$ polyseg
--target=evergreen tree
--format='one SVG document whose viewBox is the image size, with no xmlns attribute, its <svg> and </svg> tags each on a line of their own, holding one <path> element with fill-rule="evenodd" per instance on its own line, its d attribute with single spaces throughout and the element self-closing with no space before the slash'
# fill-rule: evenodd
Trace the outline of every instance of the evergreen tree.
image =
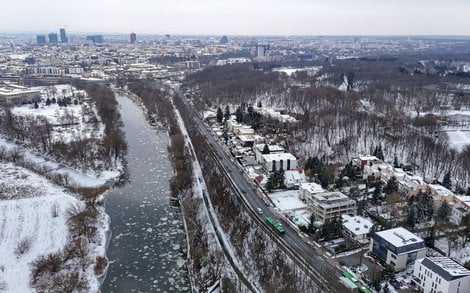
<svg viewBox="0 0 470 293">
<path fill-rule="evenodd" d="M 334 219 L 324 224 L 321 228 L 320 233 L 320 237 L 325 239 L 326 240 L 330 240 L 335 238 L 341 234 L 341 227 L 342 227 L 341 223 L 338 219 L 334 218 Z"/>
<path fill-rule="evenodd" d="M 265 144 L 263 149 L 262 154 L 270 154 L 270 152 L 268 144 Z"/>
<path fill-rule="evenodd" d="M 450 205 L 444 200 L 439 208 L 437 209 L 436 214 L 436 218 L 440 220 L 447 221 L 449 220 L 451 209 Z"/>
<path fill-rule="evenodd" d="M 377 152 L 377 158 L 383 161 L 384 161 L 384 156 L 381 145 L 379 145 Z"/>
<path fill-rule="evenodd" d="M 443 180 L 443 186 L 447 188 L 447 189 L 451 189 L 452 187 L 451 176 L 450 172 L 447 172 L 444 177 Z"/>
<path fill-rule="evenodd" d="M 258 108 L 262 108 L 262 102 L 260 101 L 258 101 L 257 106 Z"/>
<path fill-rule="evenodd" d="M 240 107 L 238 107 L 235 114 L 236 116 L 236 120 L 238 123 L 242 123 L 243 121 L 243 113 Z"/>
<path fill-rule="evenodd" d="M 418 222 L 416 216 L 416 210 L 414 202 L 413 204 L 409 206 L 409 209 L 407 219 L 407 225 L 413 229 L 417 223 Z"/>
<path fill-rule="evenodd" d="M 398 192 L 398 182 L 395 176 L 392 176 L 383 190 L 386 194 L 395 193 L 393 192 Z"/>
<path fill-rule="evenodd" d="M 315 233 L 317 229 L 315 226 L 315 222 L 316 220 L 314 214 L 311 214 L 308 228 L 308 232 L 311 233 Z"/>
<path fill-rule="evenodd" d="M 39 108 L 38 104 L 35 100 L 34 104 L 34 108 L 37 109 Z"/>
<path fill-rule="evenodd" d="M 219 124 L 221 124 L 223 121 L 223 113 L 220 107 L 217 110 L 216 119 Z"/>
<path fill-rule="evenodd" d="M 334 175 L 325 168 L 323 168 L 319 171 L 318 176 L 318 180 L 320 183 L 322 187 L 326 189 L 328 186 L 330 184 L 334 182 Z"/>
<path fill-rule="evenodd" d="M 416 219 L 418 223 L 431 220 L 434 213 L 434 201 L 430 190 L 426 190 L 422 190 L 416 195 L 412 198 L 412 206 L 413 204 L 415 208 L 414 210 Z"/>
<path fill-rule="evenodd" d="M 274 173 L 273 175 L 275 180 L 276 186 L 277 189 L 281 189 L 284 188 L 284 184 L 285 174 L 284 170 L 281 167 L 281 169 L 275 172 Z"/>
<path fill-rule="evenodd" d="M 277 184 L 275 178 L 271 175 L 268 179 L 267 183 L 266 183 L 265 187 L 269 193 L 270 193 L 277 188 Z"/>
<path fill-rule="evenodd" d="M 49 106 L 51 103 L 51 101 L 48 97 L 46 100 L 46 106 Z"/>
<path fill-rule="evenodd" d="M 381 181 L 377 181 L 375 184 L 375 188 L 372 197 L 372 203 L 376 205 L 382 200 L 382 185 Z"/>
<path fill-rule="evenodd" d="M 340 188 L 344 187 L 345 183 L 344 178 L 343 180 L 343 176 L 339 176 L 335 182 L 335 184 L 336 188 L 340 189 Z"/>
<path fill-rule="evenodd" d="M 231 114 L 230 113 L 230 109 L 228 105 L 225 107 L 224 117 L 226 121 L 227 120 L 229 119 Z"/>
<path fill-rule="evenodd" d="M 394 161 L 393 165 L 395 168 L 399 168 L 399 165 L 397 156 L 395 154 L 394 159 Z"/>
<path fill-rule="evenodd" d="M 425 238 L 425 243 L 427 247 L 434 247 L 435 241 L 435 227 L 434 224 L 430 229 L 429 237 Z"/>
</svg>

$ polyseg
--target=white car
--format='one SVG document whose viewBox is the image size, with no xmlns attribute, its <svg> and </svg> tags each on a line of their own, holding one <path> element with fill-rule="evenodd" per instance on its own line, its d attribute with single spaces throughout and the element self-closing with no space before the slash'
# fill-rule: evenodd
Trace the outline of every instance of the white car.
<svg viewBox="0 0 470 293">
<path fill-rule="evenodd" d="M 257 208 L 258 215 L 259 213 L 260 215 L 263 214 L 263 210 L 261 208 Z"/>
</svg>

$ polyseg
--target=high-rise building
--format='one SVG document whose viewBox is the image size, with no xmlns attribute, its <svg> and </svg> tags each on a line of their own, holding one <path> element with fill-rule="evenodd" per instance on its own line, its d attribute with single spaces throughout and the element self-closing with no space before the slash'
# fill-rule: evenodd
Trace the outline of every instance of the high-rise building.
<svg viewBox="0 0 470 293">
<path fill-rule="evenodd" d="M 135 43 L 137 39 L 136 32 L 135 34 L 134 32 L 130 34 L 130 41 L 131 43 Z"/>
<path fill-rule="evenodd" d="M 86 39 L 93 42 L 94 43 L 101 43 L 103 42 L 103 38 L 102 35 L 93 35 L 91 36 L 87 36 Z"/>
<path fill-rule="evenodd" d="M 67 39 L 65 28 L 60 28 L 60 39 L 61 43 L 67 43 L 68 41 L 68 37 Z"/>
<path fill-rule="evenodd" d="M 48 37 L 49 39 L 49 43 L 53 44 L 57 44 L 58 42 L 58 34 L 56 33 L 49 33 Z"/>
<path fill-rule="evenodd" d="M 220 44 L 227 44 L 228 42 L 228 37 L 227 36 L 223 36 L 220 41 Z"/>
<path fill-rule="evenodd" d="M 44 35 L 38 35 L 37 34 L 36 39 L 37 44 L 45 44 L 46 42 L 46 36 Z"/>
<path fill-rule="evenodd" d="M 269 55 L 270 46 L 268 45 L 257 45 L 256 50 L 256 57 L 261 58 L 265 57 Z"/>
</svg>

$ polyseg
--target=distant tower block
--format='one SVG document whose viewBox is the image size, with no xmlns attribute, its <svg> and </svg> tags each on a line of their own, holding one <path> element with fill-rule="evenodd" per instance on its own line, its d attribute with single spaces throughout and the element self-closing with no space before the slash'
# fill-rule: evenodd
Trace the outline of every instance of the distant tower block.
<svg viewBox="0 0 470 293">
<path fill-rule="evenodd" d="M 49 43 L 52 44 L 57 44 L 58 42 L 58 37 L 57 33 L 52 33 L 48 34 Z"/>
<path fill-rule="evenodd" d="M 61 43 L 67 43 L 68 41 L 68 37 L 67 39 L 65 28 L 60 28 L 60 39 Z"/>
<path fill-rule="evenodd" d="M 133 45 L 136 41 L 137 39 L 136 32 L 135 34 L 134 32 L 130 34 L 130 41 Z"/>
</svg>

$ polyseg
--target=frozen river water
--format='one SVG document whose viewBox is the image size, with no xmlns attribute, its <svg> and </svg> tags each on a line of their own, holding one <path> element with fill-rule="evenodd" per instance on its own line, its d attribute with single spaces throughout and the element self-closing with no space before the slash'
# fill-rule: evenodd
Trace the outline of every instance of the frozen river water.
<svg viewBox="0 0 470 293">
<path fill-rule="evenodd" d="M 111 219 L 111 227 L 112 235 L 107 253 L 110 263 L 107 275 L 102 287 L 102 292 L 190 292 L 190 287 L 186 269 L 184 251 L 186 247 L 180 211 L 170 201 L 169 181 L 174 173 L 167 153 L 168 136 L 166 132 L 157 130 L 150 126 L 145 118 L 141 108 L 136 105 L 126 96 L 117 94 L 116 98 L 121 108 L 120 112 L 124 123 L 124 129 L 128 145 L 128 153 L 127 158 L 128 164 L 129 182 L 122 187 L 116 187 L 107 195 L 106 210 Z"/>
</svg>

